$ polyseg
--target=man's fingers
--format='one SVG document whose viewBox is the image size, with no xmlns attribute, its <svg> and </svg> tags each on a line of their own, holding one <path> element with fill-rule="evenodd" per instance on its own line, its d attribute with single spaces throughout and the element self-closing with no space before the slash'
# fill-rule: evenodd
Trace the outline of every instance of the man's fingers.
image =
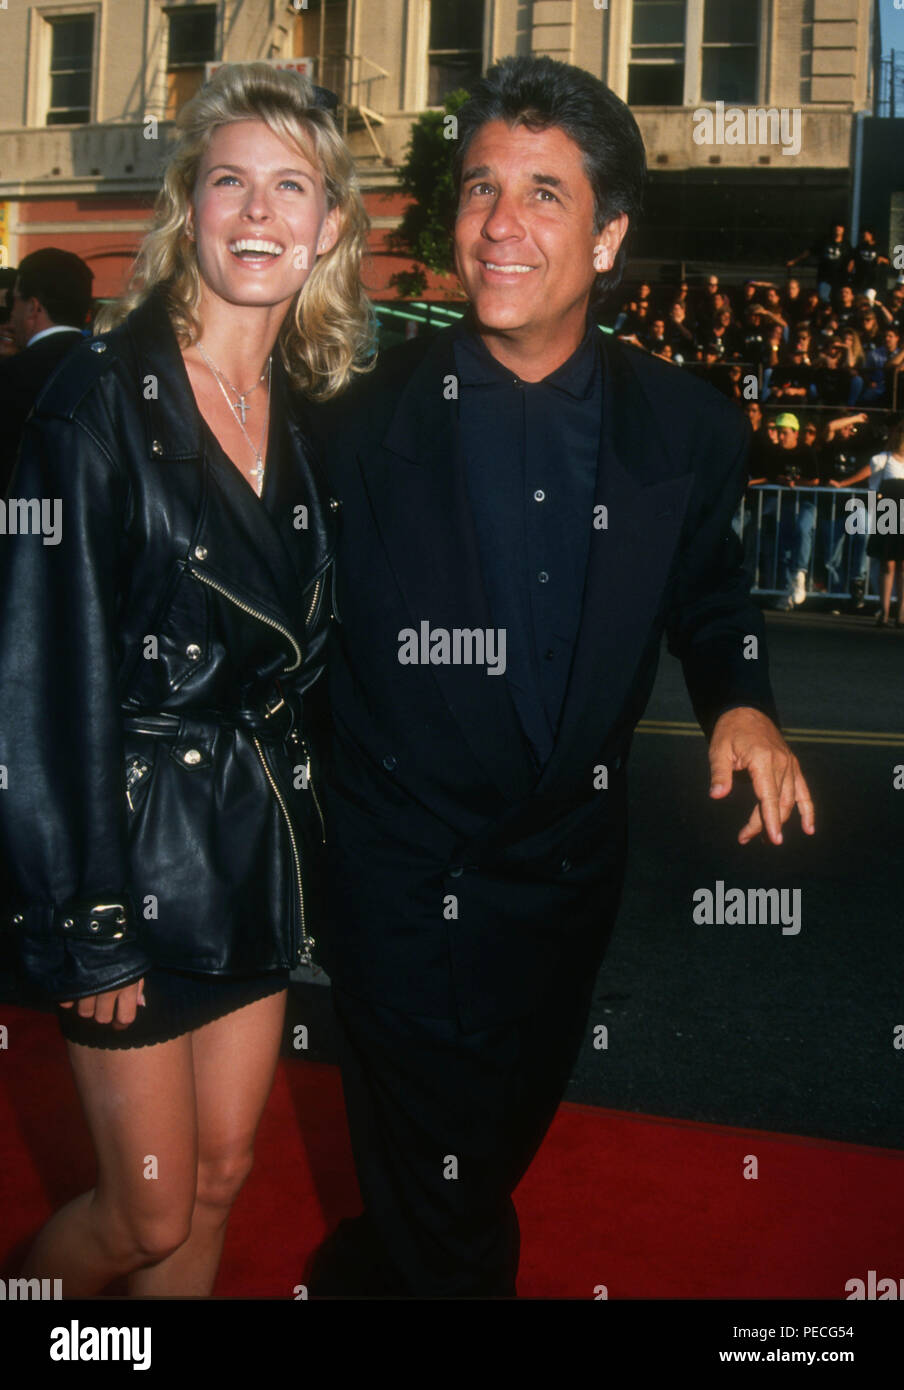
<svg viewBox="0 0 904 1390">
<path fill-rule="evenodd" d="M 758 836 L 762 833 L 762 821 L 760 813 L 759 804 L 757 803 L 748 821 L 739 834 L 738 839 L 740 844 L 745 844 Z"/>
<path fill-rule="evenodd" d="M 801 771 L 799 763 L 796 763 L 794 770 L 794 782 L 795 798 L 804 832 L 811 835 L 815 833 L 815 809 L 807 783 Z"/>
<path fill-rule="evenodd" d="M 733 768 L 732 758 L 730 747 L 727 743 L 721 743 L 715 748 L 710 748 L 711 783 L 710 788 L 710 796 L 715 797 L 724 797 L 730 792 L 732 784 Z"/>
<path fill-rule="evenodd" d="M 767 756 L 752 763 L 748 769 L 760 807 L 762 819 L 766 832 L 773 843 L 782 844 L 780 806 L 781 787 L 784 780 L 784 768 L 780 770 L 776 765 L 774 759 Z"/>
</svg>

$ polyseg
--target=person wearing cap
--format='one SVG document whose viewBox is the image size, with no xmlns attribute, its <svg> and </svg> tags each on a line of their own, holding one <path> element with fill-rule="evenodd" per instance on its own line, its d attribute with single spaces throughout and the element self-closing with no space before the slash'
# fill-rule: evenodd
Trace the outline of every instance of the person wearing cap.
<svg viewBox="0 0 904 1390">
<path fill-rule="evenodd" d="M 802 606 L 807 596 L 806 583 L 817 519 L 816 497 L 811 494 L 792 499 L 782 494 L 783 503 L 780 514 L 780 551 L 784 560 L 783 579 L 785 593 L 776 606 L 785 612 Z M 814 450 L 800 441 L 800 421 L 792 412 L 781 412 L 775 422 L 778 435 L 778 447 L 782 451 L 777 470 L 777 481 L 786 488 L 814 487 L 819 485 L 819 469 Z"/>
<path fill-rule="evenodd" d="M 12 287 L 7 289 L 8 326 L 18 351 L 0 364 L 0 490 L 6 493 L 25 421 L 40 390 L 69 351 L 81 340 L 91 308 L 92 270 L 77 254 L 57 248 L 44 248 L 28 254 L 20 264 Z"/>
</svg>

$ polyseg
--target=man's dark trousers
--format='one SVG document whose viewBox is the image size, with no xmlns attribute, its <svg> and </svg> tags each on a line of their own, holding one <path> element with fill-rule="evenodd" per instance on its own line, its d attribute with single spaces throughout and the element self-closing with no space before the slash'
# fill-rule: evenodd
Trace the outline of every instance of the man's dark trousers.
<svg viewBox="0 0 904 1390">
<path fill-rule="evenodd" d="M 334 985 L 333 998 L 339 1030 L 344 1095 L 357 1172 L 372 1234 L 384 1259 L 361 1284 L 362 1261 L 350 1250 L 343 1278 L 350 1281 L 334 1291 L 429 1297 L 514 1297 L 520 1249 L 519 1225 L 511 1195 L 539 1147 L 564 1092 L 583 1039 L 601 952 L 588 940 L 583 959 L 562 977 L 550 980 L 548 995 L 525 1018 L 467 1033 L 453 1020 L 423 1018 L 353 997 Z"/>
</svg>

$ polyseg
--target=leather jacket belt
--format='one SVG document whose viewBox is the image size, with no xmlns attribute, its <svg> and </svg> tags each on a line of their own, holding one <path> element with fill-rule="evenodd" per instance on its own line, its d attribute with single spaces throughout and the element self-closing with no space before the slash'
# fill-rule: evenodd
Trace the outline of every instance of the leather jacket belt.
<svg viewBox="0 0 904 1390">
<path fill-rule="evenodd" d="M 180 740 L 202 730 L 209 733 L 218 728 L 233 729 L 240 728 L 258 739 L 287 741 L 297 727 L 298 719 L 294 697 L 275 691 L 260 709 L 241 708 L 228 711 L 200 710 L 181 715 L 148 710 L 123 710 L 123 726 L 129 732 Z"/>
</svg>

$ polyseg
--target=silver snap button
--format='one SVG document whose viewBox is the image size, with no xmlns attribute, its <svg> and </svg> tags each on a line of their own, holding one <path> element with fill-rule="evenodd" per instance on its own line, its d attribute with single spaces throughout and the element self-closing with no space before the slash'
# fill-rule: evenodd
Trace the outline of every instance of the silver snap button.
<svg viewBox="0 0 904 1390">
<path fill-rule="evenodd" d="M 546 496 L 545 491 L 541 489 L 537 489 L 534 493 L 534 500 L 539 503 L 544 501 Z"/>
<path fill-rule="evenodd" d="M 63 925 L 64 929 L 72 929 L 74 925 L 74 920 L 70 918 L 64 919 Z"/>
<path fill-rule="evenodd" d="M 106 351 L 106 345 L 104 342 L 97 340 L 93 340 L 90 345 L 91 350 L 96 353 L 102 353 Z"/>
<path fill-rule="evenodd" d="M 151 446 L 151 452 L 156 456 L 160 456 L 163 452 L 163 448 L 160 442 L 156 440 L 153 440 Z"/>
<path fill-rule="evenodd" d="M 202 561 L 206 559 L 208 554 L 208 551 L 206 547 L 202 545 L 195 546 L 194 556 L 197 560 Z"/>
<path fill-rule="evenodd" d="M 539 583 L 545 583 L 549 581 L 549 576 L 546 571 L 542 571 L 537 575 Z"/>
<path fill-rule="evenodd" d="M 329 504 L 331 511 L 336 512 L 341 508 L 341 500 L 334 498 L 330 498 Z"/>
<path fill-rule="evenodd" d="M 97 932 L 100 928 L 100 923 L 96 920 L 91 920 L 89 925 L 92 932 Z"/>
<path fill-rule="evenodd" d="M 117 925 L 125 925 L 127 920 L 126 915 L 121 913 L 117 915 L 115 920 Z"/>
<path fill-rule="evenodd" d="M 19 926 L 24 922 L 24 915 L 18 912 L 13 918 L 13 924 Z"/>
<path fill-rule="evenodd" d="M 202 756 L 200 751 L 192 748 L 185 751 L 183 757 L 183 761 L 188 765 L 194 766 L 201 762 Z"/>
<path fill-rule="evenodd" d="M 200 657 L 202 653 L 199 645 L 192 643 L 186 649 L 186 654 L 191 661 L 197 661 Z"/>
</svg>

